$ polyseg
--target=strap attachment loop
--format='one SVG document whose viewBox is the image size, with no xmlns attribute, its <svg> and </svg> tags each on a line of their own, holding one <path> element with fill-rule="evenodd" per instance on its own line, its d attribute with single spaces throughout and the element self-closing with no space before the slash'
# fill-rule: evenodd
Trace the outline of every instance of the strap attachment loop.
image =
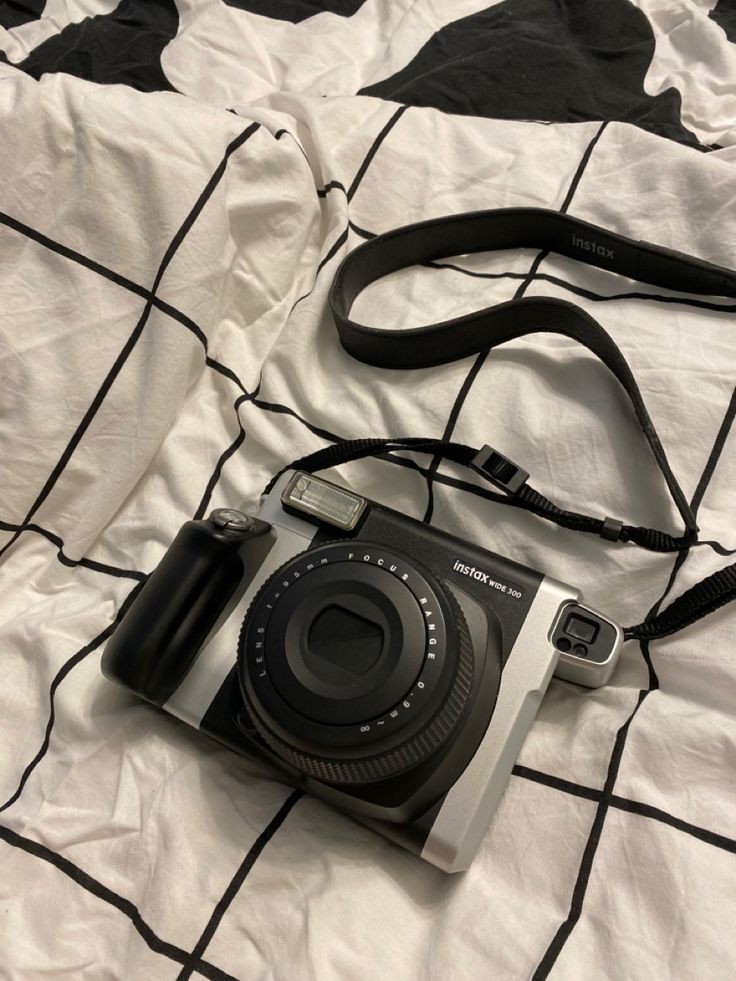
<svg viewBox="0 0 736 981">
<path fill-rule="evenodd" d="M 498 489 L 512 497 L 516 496 L 529 479 L 529 473 L 492 447 L 486 444 L 481 449 L 473 458 L 469 466 L 480 474 Z"/>
</svg>

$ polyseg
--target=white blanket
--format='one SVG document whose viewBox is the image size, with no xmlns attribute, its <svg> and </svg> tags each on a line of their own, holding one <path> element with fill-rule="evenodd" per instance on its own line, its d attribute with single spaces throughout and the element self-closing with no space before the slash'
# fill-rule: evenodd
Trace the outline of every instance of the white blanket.
<svg viewBox="0 0 736 981">
<path fill-rule="evenodd" d="M 102 678 L 99 655 L 127 596 L 157 563 L 183 521 L 221 505 L 256 510 L 259 494 L 275 470 L 335 437 L 441 436 L 476 359 L 414 372 L 373 369 L 351 359 L 340 346 L 325 298 L 339 261 L 368 234 L 455 211 L 525 205 L 558 209 L 571 193 L 568 213 L 627 234 L 736 268 L 736 50 L 704 3 L 639 2 L 657 44 L 641 89 L 653 106 L 666 97 L 679 113 L 669 131 L 642 118 L 500 119 L 479 116 L 472 71 L 452 106 L 390 92 L 355 94 L 401 72 L 442 27 L 494 6 L 486 2 L 390 4 L 374 0 L 292 22 L 214 2 L 178 2 L 179 23 L 159 62 L 172 91 L 143 91 L 48 70 L 39 81 L 20 65 L 40 46 L 114 3 L 50 0 L 43 17 L 0 32 L 0 310 L 0 427 L 3 488 L 0 513 L 0 977 L 7 980 L 208 978 L 418 981 L 422 979 L 730 979 L 736 975 L 735 886 L 736 664 L 729 607 L 663 642 L 627 644 L 610 685 L 593 692 L 554 680 L 471 871 L 448 877 L 315 799 L 299 798 L 267 768 L 236 756 Z M 482 500 L 443 483 L 442 475 L 467 476 L 443 464 L 433 485 L 433 525 L 581 587 L 587 602 L 627 625 L 732 560 L 735 459 L 731 429 L 736 362 L 733 305 L 718 299 L 702 304 L 549 254 L 525 293 L 569 298 L 600 320 L 627 357 L 687 498 L 698 493 L 701 538 L 718 544 L 690 549 L 683 561 L 557 528 L 524 512 Z M 461 398 L 453 438 L 472 445 L 492 444 L 530 471 L 535 485 L 561 506 L 681 533 L 679 518 L 623 392 L 601 363 L 572 341 L 536 335 L 492 351 Z M 376 326 L 416 326 L 513 297 L 536 253 L 521 251 L 457 258 L 458 269 L 417 268 L 389 277 L 360 296 L 355 314 Z M 427 480 L 415 470 L 370 460 L 331 476 L 396 509 L 422 519 L 428 502 Z"/>
</svg>

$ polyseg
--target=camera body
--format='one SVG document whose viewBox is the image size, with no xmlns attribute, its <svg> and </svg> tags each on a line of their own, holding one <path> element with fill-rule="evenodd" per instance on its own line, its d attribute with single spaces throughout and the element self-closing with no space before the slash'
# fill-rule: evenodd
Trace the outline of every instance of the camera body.
<svg viewBox="0 0 736 981">
<path fill-rule="evenodd" d="M 581 603 L 581 591 L 311 475 L 290 471 L 279 477 L 255 518 L 231 509 L 216 509 L 207 520 L 187 522 L 119 624 L 102 657 L 103 674 L 236 751 L 271 763 L 289 782 L 334 805 L 448 873 L 467 869 L 485 832 L 552 675 L 593 688 L 607 683 L 624 641 L 620 626 Z"/>
</svg>

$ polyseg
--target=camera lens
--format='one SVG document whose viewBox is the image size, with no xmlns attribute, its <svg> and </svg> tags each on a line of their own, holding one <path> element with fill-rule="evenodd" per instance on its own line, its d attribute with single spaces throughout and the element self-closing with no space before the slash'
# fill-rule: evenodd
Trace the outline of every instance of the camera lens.
<svg viewBox="0 0 736 981">
<path fill-rule="evenodd" d="M 341 605 L 332 604 L 319 613 L 309 628 L 304 660 L 313 673 L 327 681 L 343 682 L 346 674 L 355 677 L 366 674 L 377 662 L 384 647 L 385 635 L 383 626 Z"/>
<path fill-rule="evenodd" d="M 298 770 L 331 782 L 366 782 L 398 774 L 431 755 L 451 736 L 463 712 L 472 683 L 472 652 L 466 624 L 451 592 L 412 559 L 368 541 L 331 542 L 304 553 L 284 565 L 262 586 L 244 621 L 239 644 L 238 671 L 241 692 L 255 727 L 272 750 Z"/>
</svg>

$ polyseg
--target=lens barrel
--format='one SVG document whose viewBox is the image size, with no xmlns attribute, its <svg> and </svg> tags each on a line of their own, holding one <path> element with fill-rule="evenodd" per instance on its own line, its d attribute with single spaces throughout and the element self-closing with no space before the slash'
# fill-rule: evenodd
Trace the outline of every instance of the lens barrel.
<svg viewBox="0 0 736 981">
<path fill-rule="evenodd" d="M 266 744 L 292 767 L 319 779 L 336 783 L 359 783 L 385 779 L 406 771 L 437 751 L 450 737 L 461 718 L 472 687 L 473 659 L 467 625 L 453 595 L 441 582 L 407 556 L 371 542 L 350 539 L 321 546 L 294 557 L 269 578 L 254 599 L 241 628 L 238 656 L 238 680 L 249 717 Z"/>
</svg>

